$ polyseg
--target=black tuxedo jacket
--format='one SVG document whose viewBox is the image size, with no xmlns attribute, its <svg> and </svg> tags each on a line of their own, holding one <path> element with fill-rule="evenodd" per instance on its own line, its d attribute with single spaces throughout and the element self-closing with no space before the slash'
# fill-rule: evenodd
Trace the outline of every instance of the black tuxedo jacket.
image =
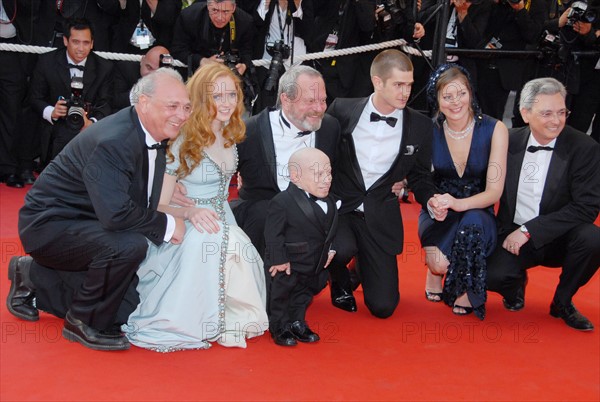
<svg viewBox="0 0 600 402">
<path fill-rule="evenodd" d="M 66 49 L 63 48 L 41 55 L 38 60 L 31 82 L 30 94 L 31 104 L 35 113 L 41 117 L 46 106 L 54 106 L 59 96 L 69 99 L 71 95 L 70 81 L 71 82 L 70 70 L 67 64 Z M 111 111 L 112 63 L 91 51 L 86 61 L 83 77 L 84 88 L 82 96 L 85 102 L 89 102 L 90 106 L 88 118 L 94 117 L 99 120 L 109 115 Z M 52 130 L 63 124 L 65 119 L 60 119 L 53 125 L 42 119 L 41 129 L 42 147 L 43 152 L 49 147 Z"/>
<path fill-rule="evenodd" d="M 387 172 L 369 188 L 365 187 L 360 167 L 357 160 L 353 132 L 369 98 L 338 98 L 329 106 L 328 113 L 337 118 L 341 126 L 341 138 L 335 175 L 333 181 L 333 192 L 342 202 L 340 214 L 351 212 L 364 203 L 364 213 L 368 231 L 388 254 L 400 254 L 403 248 L 403 225 L 397 197 L 390 191 L 394 183 L 406 178 L 419 203 L 426 207 L 427 200 L 437 192 L 431 174 L 432 121 L 427 117 L 409 108 L 403 109 L 402 141 L 395 161 Z"/>
<path fill-rule="evenodd" d="M 233 16 L 235 23 L 235 39 L 232 44 L 229 24 L 219 31 L 215 28 L 209 17 L 206 3 L 202 2 L 193 4 L 181 11 L 180 15 L 175 25 L 172 44 L 170 49 L 172 55 L 183 63 L 189 64 L 188 57 L 192 58 L 191 62 L 193 70 L 197 69 L 202 58 L 208 58 L 222 51 L 227 52 L 237 49 L 241 62 L 245 63 L 249 68 L 253 67 L 252 60 L 253 45 L 255 37 L 254 23 L 251 16 L 237 6 Z M 221 36 L 223 39 L 221 45 Z"/>
<path fill-rule="evenodd" d="M 182 4 L 182 0 L 160 0 L 153 16 L 146 1 L 141 1 L 134 1 L 127 1 L 125 10 L 119 10 L 120 18 L 118 24 L 115 28 L 112 46 L 113 51 L 120 52 L 137 53 L 141 54 L 147 51 L 136 47 L 130 44 L 130 40 L 141 18 L 146 26 L 152 33 L 156 41 L 153 45 L 160 45 L 169 49 L 171 44 L 174 25 L 181 12 Z"/>
<path fill-rule="evenodd" d="M 10 21 L 14 14 L 15 17 L 12 23 L 15 27 L 17 32 L 18 43 L 30 45 L 34 45 L 33 40 L 34 28 L 33 30 L 34 23 L 37 19 L 37 15 L 39 11 L 39 6 L 40 0 L 1 0 L 2 4 L 7 15 Z"/>
<path fill-rule="evenodd" d="M 147 200 L 148 153 L 145 144 L 145 136 L 134 107 L 123 110 L 93 125 L 72 140 L 65 148 L 43 171 L 25 198 L 25 204 L 19 212 L 19 232 L 26 251 L 43 247 L 45 239 L 55 238 L 56 233 L 45 237 L 45 223 L 50 220 L 63 222 L 66 231 L 72 221 L 98 221 L 108 231 L 131 231 L 140 233 L 157 245 L 163 242 L 167 221 L 166 214 L 156 211 L 164 171 L 158 171 L 155 176 L 150 206 Z"/>
<path fill-rule="evenodd" d="M 546 245 L 580 224 L 594 222 L 600 210 L 600 145 L 585 134 L 566 125 L 556 141 L 549 167 L 540 204 L 540 215 L 524 224 L 531 234 L 531 242 L 536 249 Z M 497 218 L 500 235 L 514 230 L 514 221 L 519 180 L 530 131 L 529 126 L 510 130 L 507 166 L 508 170 L 503 193 L 501 197 Z"/>
<path fill-rule="evenodd" d="M 242 177 L 243 183 L 239 193 L 240 198 L 244 200 L 270 200 L 281 191 L 277 184 L 276 160 L 272 129 L 270 124 L 269 113 L 272 109 L 265 109 L 257 115 L 251 117 L 246 123 L 246 139 L 238 145 L 238 152 L 239 160 L 238 169 Z M 334 176 L 337 159 L 337 151 L 340 135 L 339 123 L 329 115 L 325 115 L 321 127 L 315 134 L 315 146 L 329 156 Z"/>
<path fill-rule="evenodd" d="M 272 18 L 277 18 L 277 13 L 275 9 L 277 2 L 273 1 L 270 3 L 269 8 L 264 20 L 258 14 L 257 9 L 261 2 L 260 0 L 251 0 L 239 5 L 253 18 L 256 29 L 256 35 L 254 43 L 254 50 L 253 59 L 262 59 L 263 54 Z M 303 15 L 302 19 L 297 18 L 293 18 L 293 32 L 295 36 L 303 39 L 306 45 L 311 41 L 312 37 L 314 22 L 314 11 L 313 0 L 303 0 L 301 4 Z M 288 6 L 291 14 L 295 13 L 297 9 L 293 0 L 288 0 Z M 268 38 L 268 42 L 278 42 L 282 37 Z"/>
<path fill-rule="evenodd" d="M 336 231 L 338 217 L 335 203 L 332 196 L 328 196 L 325 200 L 329 210 L 326 215 L 316 203 L 308 197 L 306 193 L 291 182 L 288 188 L 274 197 L 269 204 L 269 209 L 265 226 L 265 268 L 289 262 L 293 271 L 305 274 L 313 274 L 321 272 L 327 260 L 328 252 Z"/>
</svg>

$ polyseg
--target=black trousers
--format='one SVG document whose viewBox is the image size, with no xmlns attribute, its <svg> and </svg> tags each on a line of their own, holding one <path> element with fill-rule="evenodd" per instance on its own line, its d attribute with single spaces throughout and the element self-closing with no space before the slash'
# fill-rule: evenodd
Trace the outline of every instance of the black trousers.
<svg viewBox="0 0 600 402">
<path fill-rule="evenodd" d="M 328 269 L 333 283 L 346 289 L 350 289 L 350 274 L 346 267 L 353 257 L 357 257 L 366 306 L 373 315 L 380 318 L 386 318 L 392 315 L 398 305 L 400 297 L 398 278 L 398 271 L 396 255 L 391 255 L 384 251 L 370 233 L 363 217 L 353 212 L 339 216 L 337 232 L 332 248 L 337 252 Z"/>
<path fill-rule="evenodd" d="M 43 230 L 35 233 L 23 233 L 22 237 L 27 237 L 27 244 L 43 244 L 43 246 L 31 249 L 26 248 L 35 261 L 30 272 L 31 279 L 36 288 L 37 308 L 63 318 L 67 311 L 91 327 L 101 330 L 126 321 L 127 317 L 135 308 L 139 300 L 135 287 L 137 283 L 136 270 L 145 257 L 148 244 L 146 238 L 142 234 L 131 232 L 110 232 L 103 229 L 98 221 L 51 221 L 44 224 Z"/>
<path fill-rule="evenodd" d="M 564 305 L 568 305 L 577 291 L 591 279 L 600 266 L 600 228 L 592 224 L 583 224 L 573 229 L 545 246 L 535 250 L 529 241 L 522 247 L 518 256 L 510 253 L 501 246 L 504 240 L 510 232 L 502 233 L 498 240 L 498 245 L 493 254 L 489 257 L 487 265 L 487 279 L 488 289 L 499 293 L 508 299 L 514 299 L 517 291 L 523 280 L 526 269 L 539 265 L 551 267 L 562 267 L 559 283 L 555 291 L 554 300 Z M 517 229 L 517 225 L 512 229 Z"/>
<path fill-rule="evenodd" d="M 3 106 L 0 109 L 0 174 L 12 174 L 17 173 L 18 157 L 18 151 L 20 144 L 21 133 L 18 125 L 21 112 L 21 108 L 27 93 L 27 78 L 22 66 L 23 55 L 15 52 L 0 51 L 0 98 Z M 15 41 L 9 39 L 1 39 L 1 43 L 10 43 Z"/>
<path fill-rule="evenodd" d="M 238 225 L 247 235 L 261 256 L 264 257 L 265 246 L 264 235 L 265 225 L 268 209 L 269 200 L 233 200 L 230 204 L 235 218 Z"/>
<path fill-rule="evenodd" d="M 272 334 L 277 334 L 284 329 L 286 325 L 298 321 L 305 321 L 306 312 L 314 297 L 317 294 L 326 286 L 327 278 L 327 270 L 322 270 L 317 274 L 306 274 L 295 272 L 292 264 L 292 270 L 290 276 L 283 272 L 277 273 L 275 277 L 271 277 L 269 273 L 266 273 L 268 282 L 270 278 L 269 293 L 269 297 L 267 307 L 269 318 L 269 326 Z"/>
<path fill-rule="evenodd" d="M 478 98 L 483 113 L 502 121 L 506 104 L 510 91 L 503 87 L 498 67 L 492 69 L 488 63 L 480 63 L 477 70 L 478 78 Z"/>
</svg>

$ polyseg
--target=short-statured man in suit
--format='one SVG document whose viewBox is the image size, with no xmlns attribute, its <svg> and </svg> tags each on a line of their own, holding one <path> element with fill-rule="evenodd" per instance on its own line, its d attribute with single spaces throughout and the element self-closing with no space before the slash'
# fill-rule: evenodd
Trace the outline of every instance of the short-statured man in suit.
<svg viewBox="0 0 600 402">
<path fill-rule="evenodd" d="M 105 117 L 111 113 L 110 96 L 112 85 L 112 63 L 95 54 L 92 50 L 94 43 L 94 33 L 90 22 L 84 19 L 71 19 L 66 22 L 63 40 L 66 48 L 56 50 L 40 56 L 32 78 L 30 98 L 33 110 L 43 120 L 40 125 L 41 133 L 42 162 L 46 163 L 53 158 L 81 131 L 89 127 L 92 123 Z M 80 95 L 85 111 L 80 119 L 82 124 L 70 124 L 68 101 L 72 99 L 74 81 L 83 82 L 83 89 Z"/>
<path fill-rule="evenodd" d="M 26 196 L 25 203 L 19 214 L 19 234 L 25 250 L 32 257 L 12 257 L 9 266 L 10 289 L 7 301 L 8 310 L 19 318 L 31 321 L 39 320 L 38 308 L 64 319 L 63 337 L 97 350 L 123 350 L 129 347 L 128 340 L 119 332 L 119 326 L 135 308 L 136 269 L 145 257 L 148 241 L 158 244 L 167 241 L 179 244 L 185 231 L 183 222 L 156 210 L 165 167 L 165 152 L 160 142 L 175 138 L 189 115 L 190 102 L 184 85 L 178 73 L 171 69 L 160 69 L 137 82 L 136 89 L 136 104 L 113 115 L 94 125 L 77 137 L 47 166 Z"/>
<path fill-rule="evenodd" d="M 276 108 L 267 108 L 247 121 L 246 140 L 238 145 L 239 161 L 238 168 L 242 183 L 239 192 L 239 200 L 232 202 L 233 211 L 239 225 L 246 232 L 261 255 L 265 249 L 263 235 L 268 203 L 274 196 L 288 187 L 289 181 L 287 170 L 288 161 L 293 152 L 306 147 L 316 147 L 328 156 L 335 170 L 336 157 L 340 134 L 340 128 L 337 120 L 326 114 L 326 93 L 324 81 L 320 73 L 309 66 L 294 66 L 280 77 Z"/>
<path fill-rule="evenodd" d="M 499 241 L 497 249 L 488 260 L 487 271 L 488 289 L 499 293 L 504 297 L 503 304 L 508 310 L 517 311 L 524 307 L 525 287 L 527 283 L 527 269 L 539 265 L 563 268 L 550 308 L 550 315 L 563 319 L 568 326 L 580 330 L 592 330 L 594 325 L 573 306 L 572 299 L 578 290 L 590 280 L 600 265 L 600 228 L 594 224 L 600 210 L 600 145 L 583 133 L 565 125 L 568 114 L 565 103 L 566 89 L 560 82 L 552 78 L 540 78 L 528 82 L 522 89 L 520 100 L 521 115 L 528 126 L 510 131 L 506 181 L 497 216 Z"/>
<path fill-rule="evenodd" d="M 311 343 L 319 341 L 319 335 L 312 331 L 306 322 L 306 311 L 313 299 L 326 285 L 327 277 L 327 267 L 334 253 L 330 248 L 334 237 L 338 218 L 335 200 L 329 194 L 331 183 L 331 167 L 329 159 L 323 152 L 315 148 L 302 148 L 291 155 L 288 166 L 290 181 L 288 188 L 275 196 L 269 204 L 265 228 L 265 269 L 270 273 L 269 294 L 267 309 L 269 317 L 269 328 L 275 343 L 282 346 L 295 346 L 297 341 Z"/>
<path fill-rule="evenodd" d="M 428 117 L 406 107 L 413 81 L 413 67 L 409 57 L 397 50 L 385 50 L 375 57 L 371 67 L 371 77 L 374 88 L 374 94 L 366 98 L 337 98 L 327 111 L 340 122 L 342 133 L 333 183 L 333 193 L 342 200 L 338 230 L 333 246 L 337 253 L 330 266 L 332 300 L 335 306 L 355 312 L 356 306 L 350 285 L 349 271 L 345 267 L 355 255 L 359 264 L 366 306 L 375 317 L 385 318 L 391 316 L 400 300 L 396 255 L 403 251 L 403 228 L 397 193 L 391 186 L 405 178 L 420 204 L 436 208 L 437 204 L 432 197 L 437 192 L 430 176 L 432 123 Z"/>
</svg>

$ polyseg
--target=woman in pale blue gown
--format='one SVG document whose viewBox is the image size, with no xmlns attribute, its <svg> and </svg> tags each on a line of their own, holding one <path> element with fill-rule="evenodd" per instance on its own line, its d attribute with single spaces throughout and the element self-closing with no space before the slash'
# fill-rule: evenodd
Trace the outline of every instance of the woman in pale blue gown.
<svg viewBox="0 0 600 402">
<path fill-rule="evenodd" d="M 245 126 L 241 118 L 243 102 L 239 79 L 226 67 L 216 62 L 198 69 L 187 85 L 192 104 L 192 113 L 179 136 L 169 147 L 169 157 L 158 209 L 185 220 L 186 231 L 181 245 L 166 243 L 158 247 L 150 243 L 147 257 L 138 270 L 140 302 L 123 329 L 131 343 L 137 346 L 163 352 L 176 350 L 208 348 L 215 341 L 225 346 L 246 347 L 246 339 L 264 334 L 268 327 L 268 319 L 266 313 L 266 290 L 261 258 L 246 235 L 237 225 L 227 201 L 229 182 L 237 167 L 237 153 L 235 144 L 244 139 Z M 186 186 L 188 197 L 195 201 L 196 207 L 177 207 L 170 205 L 177 180 Z"/>
</svg>

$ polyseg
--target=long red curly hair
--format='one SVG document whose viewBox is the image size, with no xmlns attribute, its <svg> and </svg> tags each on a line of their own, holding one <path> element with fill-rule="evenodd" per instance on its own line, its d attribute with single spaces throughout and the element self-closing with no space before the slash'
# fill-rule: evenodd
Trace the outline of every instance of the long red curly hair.
<svg viewBox="0 0 600 402">
<path fill-rule="evenodd" d="M 235 82 L 237 97 L 237 104 L 228 124 L 223 128 L 223 136 L 225 140 L 225 147 L 227 148 L 243 141 L 245 137 L 246 127 L 242 117 L 244 111 L 243 96 L 240 79 L 225 65 L 218 63 L 210 63 L 198 69 L 192 77 L 188 80 L 186 85 L 191 101 L 192 111 L 189 118 L 183 126 L 179 135 L 183 137 L 179 151 L 179 166 L 175 173 L 179 179 L 187 176 L 198 166 L 202 159 L 203 150 L 214 143 L 216 138 L 212 130 L 211 124 L 217 115 L 217 107 L 212 95 L 217 89 L 214 83 L 217 78 L 229 77 Z M 173 154 L 168 150 L 169 160 L 174 160 Z"/>
</svg>

